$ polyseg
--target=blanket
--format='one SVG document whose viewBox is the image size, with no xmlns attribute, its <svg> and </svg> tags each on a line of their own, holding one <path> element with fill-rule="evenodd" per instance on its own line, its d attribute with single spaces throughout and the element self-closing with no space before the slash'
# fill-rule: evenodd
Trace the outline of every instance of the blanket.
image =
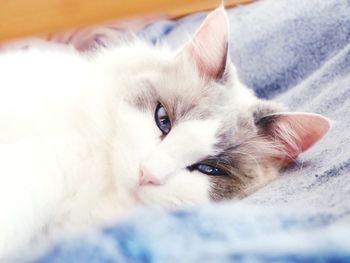
<svg viewBox="0 0 350 263">
<path fill-rule="evenodd" d="M 350 0 L 310 0 L 306 1 L 290 0 L 262 0 L 251 4 L 228 10 L 230 23 L 230 55 L 237 68 L 240 78 L 260 96 L 282 102 L 295 111 L 308 111 L 323 114 L 332 120 L 332 129 L 323 140 L 306 152 L 275 181 L 248 197 L 240 201 L 215 204 L 205 204 L 174 211 L 142 210 L 114 225 L 88 234 L 59 242 L 34 261 L 38 263 L 79 262 L 350 262 L 350 48 Z M 190 15 L 177 20 L 161 20 L 148 25 L 136 33 L 151 43 L 165 42 L 175 48 L 181 45 L 199 25 L 207 14 L 203 12 Z"/>
</svg>

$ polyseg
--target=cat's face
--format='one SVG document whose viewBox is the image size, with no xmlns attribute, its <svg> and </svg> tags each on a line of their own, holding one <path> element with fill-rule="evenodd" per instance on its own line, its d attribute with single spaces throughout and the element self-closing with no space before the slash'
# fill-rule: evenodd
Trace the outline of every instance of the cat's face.
<svg viewBox="0 0 350 263">
<path fill-rule="evenodd" d="M 307 147 L 302 145 L 300 132 L 293 130 L 294 134 L 291 138 L 290 121 L 286 115 L 276 116 L 270 114 L 281 111 L 281 106 L 273 103 L 259 100 L 238 81 L 233 67 L 227 59 L 227 49 L 228 27 L 226 15 L 223 10 L 216 10 L 209 16 L 191 41 L 174 54 L 149 48 L 143 51 L 149 59 L 145 68 L 145 58 L 140 58 L 129 63 L 134 76 L 125 77 L 128 81 L 124 83 L 123 101 L 118 104 L 114 147 L 112 161 L 114 174 L 118 182 L 118 187 L 122 188 L 133 198 L 144 204 L 158 204 L 164 206 L 174 206 L 208 200 L 217 200 L 241 197 L 275 176 L 288 157 L 292 158 L 315 142 L 316 138 L 311 140 Z M 316 117 L 315 123 L 323 123 L 321 117 Z M 320 134 L 325 134 L 325 127 Z M 276 123 L 282 123 L 277 128 Z M 288 131 L 282 131 L 287 127 Z"/>
</svg>

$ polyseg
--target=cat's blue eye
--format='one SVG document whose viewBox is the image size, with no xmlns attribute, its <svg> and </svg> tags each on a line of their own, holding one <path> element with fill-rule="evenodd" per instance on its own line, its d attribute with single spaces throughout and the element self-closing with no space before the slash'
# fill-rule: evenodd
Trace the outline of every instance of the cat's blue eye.
<svg viewBox="0 0 350 263">
<path fill-rule="evenodd" d="M 168 115 L 165 109 L 161 103 L 158 103 L 158 104 L 155 111 L 155 121 L 158 127 L 164 135 L 168 134 L 170 132 L 171 128 L 171 123 Z"/>
<path fill-rule="evenodd" d="M 201 164 L 197 164 L 193 165 L 190 167 L 189 168 L 190 171 L 196 170 L 202 173 L 213 176 L 222 176 L 227 174 L 221 170 L 220 169 L 210 165 L 199 163 Z"/>
</svg>

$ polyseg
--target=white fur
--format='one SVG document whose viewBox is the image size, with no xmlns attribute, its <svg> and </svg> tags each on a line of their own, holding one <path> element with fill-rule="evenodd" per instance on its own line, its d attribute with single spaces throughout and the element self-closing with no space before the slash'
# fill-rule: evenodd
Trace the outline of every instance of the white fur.
<svg viewBox="0 0 350 263">
<path fill-rule="evenodd" d="M 232 107 L 231 112 L 244 110 L 257 101 L 254 95 L 239 82 L 234 73 L 234 68 L 230 68 L 233 77 L 229 80 L 229 85 L 236 88 L 227 90 L 224 85 L 203 79 L 196 67 L 186 54 L 180 59 L 181 54 L 135 42 L 99 51 L 95 54 L 79 54 L 72 49 L 57 48 L 44 50 L 11 51 L 0 55 L 0 260 L 26 246 L 35 239 L 42 239 L 62 229 L 76 230 L 107 223 L 139 205 L 159 205 L 169 207 L 209 200 L 210 183 L 207 175 L 195 171 L 189 172 L 187 167 L 215 153 L 216 138 L 225 105 Z M 139 92 L 148 92 L 147 85 L 154 87 L 160 99 L 181 96 L 190 102 L 203 95 L 205 106 L 210 108 L 212 101 L 220 101 L 221 106 L 214 110 L 209 118 L 188 119 L 177 123 L 163 140 L 154 119 L 154 108 L 141 110 L 131 102 Z M 157 179 L 161 184 L 140 186 L 139 179 L 142 168 Z M 208 89 L 215 91 L 212 95 L 205 97 Z M 224 33 L 222 41 L 227 41 L 227 33 Z"/>
<path fill-rule="evenodd" d="M 172 133 L 165 139 L 163 143 L 152 152 L 141 164 L 147 171 L 158 179 L 161 183 L 165 183 L 165 180 L 178 172 L 179 168 L 181 169 L 185 166 L 189 166 L 207 155 L 213 155 L 215 150 L 211 147 L 216 144 L 215 134 L 219 127 L 219 123 L 213 120 L 201 121 L 191 121 L 183 122 L 173 129 Z"/>
<path fill-rule="evenodd" d="M 0 71 L 2 75 L 0 89 L 0 222 L 0 258 L 13 252 L 29 243 L 33 237 L 39 237 L 61 228 L 79 228 L 106 223 L 135 206 L 145 204 L 158 204 L 164 206 L 173 206 L 209 200 L 209 182 L 207 176 L 195 171 L 189 172 L 187 166 L 213 153 L 219 119 L 188 121 L 180 124 L 162 141 L 160 137 L 161 133 L 155 123 L 152 112 L 144 112 L 134 108 L 123 99 L 135 90 L 141 88 L 145 77 L 164 83 L 162 73 L 156 69 L 174 59 L 168 51 L 157 50 L 138 44 L 102 52 L 94 57 L 82 56 L 70 50 L 40 50 L 18 51 L 0 55 Z M 138 183 L 141 164 L 162 182 L 161 186 L 146 186 L 140 187 Z M 167 83 L 176 83 L 181 86 L 186 86 L 188 82 L 201 81 L 193 70 L 193 76 L 187 72 L 189 78 L 167 79 Z M 171 93 L 172 87 L 162 87 L 163 92 Z M 135 77 L 135 72 L 139 72 L 140 78 Z"/>
</svg>

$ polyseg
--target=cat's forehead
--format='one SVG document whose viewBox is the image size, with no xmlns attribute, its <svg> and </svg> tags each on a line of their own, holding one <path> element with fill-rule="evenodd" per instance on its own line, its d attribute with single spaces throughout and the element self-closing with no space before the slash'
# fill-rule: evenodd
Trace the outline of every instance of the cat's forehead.
<svg viewBox="0 0 350 263">
<path fill-rule="evenodd" d="M 160 103 L 165 107 L 170 118 L 175 121 L 196 120 L 202 120 L 219 117 L 228 103 L 230 95 L 229 89 L 220 83 L 203 79 L 192 67 L 180 66 L 170 63 L 167 65 L 153 70 L 148 70 L 138 75 L 138 88 L 132 95 L 131 99 L 134 105 L 141 110 L 153 110 L 156 104 Z"/>
<path fill-rule="evenodd" d="M 158 103 L 161 103 L 165 108 L 173 124 L 176 125 L 185 121 L 213 119 L 220 122 L 218 129 L 215 135 L 220 142 L 220 145 L 231 143 L 240 127 L 244 128 L 247 126 L 251 127 L 253 120 L 252 115 L 248 108 L 251 103 L 244 102 L 247 97 L 237 91 L 235 84 L 229 82 L 205 79 L 196 69 L 190 61 L 186 61 L 182 63 L 178 64 L 174 58 L 170 56 L 166 59 L 163 58 L 159 61 L 155 58 L 149 66 L 140 68 L 137 72 L 133 72 L 132 86 L 128 89 L 129 96 L 128 100 L 140 111 L 147 111 L 153 115 Z"/>
</svg>

